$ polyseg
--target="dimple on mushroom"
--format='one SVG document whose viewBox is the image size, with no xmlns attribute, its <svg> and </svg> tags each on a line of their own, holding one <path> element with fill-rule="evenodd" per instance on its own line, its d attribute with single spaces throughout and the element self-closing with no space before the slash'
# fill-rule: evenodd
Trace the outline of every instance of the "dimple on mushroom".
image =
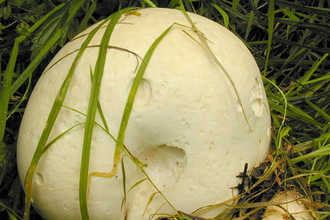
<svg viewBox="0 0 330 220">
<path fill-rule="evenodd" d="M 99 102 L 110 132 L 113 136 L 117 137 L 129 92 L 136 75 L 136 68 L 154 41 L 168 28 L 173 25 L 171 29 L 156 47 L 149 62 L 137 92 L 125 135 L 124 144 L 133 156 L 149 166 L 143 169 L 153 183 L 147 179 L 145 174 L 127 157 L 122 157 L 125 170 L 125 179 L 121 165 L 118 169 L 116 175 L 110 178 L 91 176 L 87 201 L 90 219 L 125 219 L 129 220 L 148 219 L 150 215 L 157 213 L 175 214 L 173 207 L 188 214 L 201 207 L 220 203 L 232 198 L 237 193 L 231 188 L 238 185 L 240 179 L 236 177 L 243 170 L 246 163 L 252 168 L 264 160 L 268 151 L 270 139 L 270 115 L 267 100 L 258 67 L 251 53 L 237 37 L 221 25 L 199 15 L 188 13 L 195 25 L 204 35 L 209 47 L 231 78 L 233 85 L 223 70 L 197 42 L 199 38 L 182 11 L 173 9 L 150 8 L 139 10 L 135 13 L 124 14 L 115 27 L 110 39 L 103 76 L 100 86 Z M 50 134 L 48 143 L 60 135 L 67 132 L 55 141 L 42 155 L 38 164 L 32 184 L 33 205 L 44 219 L 80 219 L 79 192 L 80 171 L 84 133 L 84 126 L 80 125 L 86 122 L 91 86 L 91 72 L 95 67 L 100 44 L 105 28 L 100 28 L 87 47 L 77 64 L 66 98 Z M 88 35 L 96 26 L 94 25 L 77 36 L 61 49 L 48 66 L 35 87 L 25 111 L 19 134 L 17 155 L 20 178 L 23 183 L 49 113 L 60 87 L 68 73 L 77 52 Z M 111 173 L 116 143 L 106 131 L 95 124 L 92 139 L 89 173 Z M 220 212 L 222 208 L 216 208 L 196 215 L 203 217 L 213 217 Z M 101 114 L 97 113 L 96 122 L 103 126 Z M 127 194 L 125 198 L 123 187 L 124 178 Z"/>
</svg>

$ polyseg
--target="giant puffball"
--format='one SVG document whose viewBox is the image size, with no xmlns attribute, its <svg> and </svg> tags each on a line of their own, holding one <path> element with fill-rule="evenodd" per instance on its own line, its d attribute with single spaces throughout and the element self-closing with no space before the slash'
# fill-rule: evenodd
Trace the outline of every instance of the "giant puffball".
<svg viewBox="0 0 330 220">
<path fill-rule="evenodd" d="M 317 219 L 312 216 L 313 210 L 305 204 L 311 204 L 311 201 L 309 201 L 296 191 L 292 190 L 293 191 L 287 190 L 289 191 L 280 191 L 274 196 L 270 202 L 277 204 L 272 206 L 267 206 L 267 207 L 263 215 L 263 220 L 285 220 L 289 219 L 302 220 L 312 220 Z"/>
<path fill-rule="evenodd" d="M 141 181 L 147 177 L 129 157 L 122 157 L 125 170 L 125 179 L 120 163 L 116 175 L 110 178 L 95 176 L 90 176 L 87 200 L 90 219 L 101 219 L 130 220 L 149 219 L 150 215 L 157 213 L 176 214 L 168 202 L 177 210 L 190 213 L 201 207 L 220 203 L 232 198 L 237 192 L 232 188 L 239 184 L 241 179 L 237 177 L 247 163 L 250 168 L 256 166 L 266 158 L 270 141 L 270 113 L 259 69 L 252 55 L 243 43 L 230 31 L 217 23 L 199 15 L 188 13 L 190 18 L 205 38 L 213 54 L 229 75 L 229 78 L 201 44 L 201 39 L 193 29 L 182 11 L 176 9 L 148 8 L 124 14 L 116 25 L 110 39 L 103 76 L 100 86 L 99 103 L 110 131 L 107 133 L 99 111 L 96 115 L 96 121 L 99 125 L 94 126 L 90 156 L 89 173 L 111 173 L 116 143 L 109 134 L 117 137 L 129 92 L 136 75 L 136 70 L 151 45 L 168 27 L 173 26 L 154 50 L 138 89 L 125 134 L 124 144 L 132 155 L 149 166 L 144 168 L 153 183 L 163 195 L 159 194 L 149 180 Z M 98 55 L 100 43 L 107 24 L 99 29 L 78 61 L 66 98 L 50 134 L 48 142 L 57 139 L 41 156 L 32 181 L 32 204 L 44 219 L 80 219 L 79 194 L 80 172 L 86 117 L 91 91 L 91 79 Z M 56 96 L 65 78 L 80 47 L 90 33 L 96 26 L 94 25 L 81 33 L 64 46 L 53 59 L 40 78 L 28 102 L 20 129 L 17 152 L 18 168 L 22 184 L 24 180 Z M 221 209 L 213 209 L 196 215 L 204 217 L 214 217 Z M 125 180 L 127 195 L 124 199 L 123 180 Z"/>
</svg>

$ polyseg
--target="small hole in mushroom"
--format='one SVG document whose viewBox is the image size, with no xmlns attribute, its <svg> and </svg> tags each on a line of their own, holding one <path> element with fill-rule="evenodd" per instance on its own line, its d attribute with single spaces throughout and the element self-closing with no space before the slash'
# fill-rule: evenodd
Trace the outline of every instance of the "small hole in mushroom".
<svg viewBox="0 0 330 220">
<path fill-rule="evenodd" d="M 64 210 L 68 210 L 68 204 L 64 204 L 63 207 Z"/>
<path fill-rule="evenodd" d="M 38 172 L 35 176 L 35 180 L 38 185 L 43 185 L 44 179 L 43 181 L 43 176 L 39 173 Z"/>
<path fill-rule="evenodd" d="M 145 170 L 148 175 L 153 182 L 160 190 L 164 190 L 170 187 L 178 180 L 180 176 L 187 164 L 187 160 L 185 151 L 181 148 L 164 145 L 157 146 L 159 147 L 148 149 L 144 154 L 145 160 L 148 160 L 148 167 L 145 168 Z"/>
<path fill-rule="evenodd" d="M 142 78 L 137 91 L 134 102 L 133 107 L 135 109 L 142 109 L 146 108 L 149 104 L 151 100 L 152 96 L 152 88 L 150 82 L 146 79 Z M 132 86 L 135 78 L 134 78 L 132 79 L 131 79 L 127 87 L 127 91 L 130 92 Z"/>
<path fill-rule="evenodd" d="M 251 90 L 250 91 L 250 101 L 251 107 L 253 110 L 256 116 L 259 117 L 262 115 L 262 110 L 263 106 L 262 101 L 262 86 L 258 78 L 255 79 L 255 84 Z"/>
</svg>

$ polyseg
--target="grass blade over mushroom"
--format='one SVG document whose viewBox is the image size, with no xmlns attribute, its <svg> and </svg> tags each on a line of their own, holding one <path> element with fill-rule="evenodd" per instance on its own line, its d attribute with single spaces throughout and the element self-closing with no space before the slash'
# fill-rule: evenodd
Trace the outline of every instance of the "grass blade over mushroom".
<svg viewBox="0 0 330 220">
<path fill-rule="evenodd" d="M 89 219 L 87 203 L 87 197 L 89 174 L 89 165 L 91 145 L 96 113 L 99 106 L 98 98 L 100 89 L 100 85 L 102 78 L 105 64 L 106 60 L 106 56 L 108 49 L 108 45 L 110 38 L 115 26 L 121 17 L 122 14 L 126 12 L 131 10 L 133 8 L 127 8 L 129 9 L 124 9 L 110 16 L 106 21 L 110 19 L 109 23 L 102 38 L 97 61 L 95 67 L 94 74 L 92 79 L 92 83 L 91 94 L 87 114 L 83 145 L 81 164 L 80 175 L 79 192 L 79 196 L 80 210 L 82 219 Z"/>
<path fill-rule="evenodd" d="M 100 177 L 108 178 L 112 178 L 117 172 L 123 149 L 126 154 L 126 156 L 132 160 L 140 169 L 146 176 L 146 177 L 156 189 L 170 206 L 176 211 L 176 210 L 160 191 L 159 191 L 157 187 L 152 181 L 144 170 L 145 164 L 138 160 L 138 158 L 134 157 L 124 145 L 124 141 L 125 133 L 128 123 L 129 119 L 132 109 L 135 97 L 141 81 L 154 51 L 157 46 L 175 24 L 173 24 L 165 30 L 153 43 L 149 48 L 143 59 L 143 60 L 138 70 L 130 91 L 123 114 L 116 143 L 115 151 L 111 173 L 95 172 L 89 175 Z M 81 174 L 81 180 L 83 180 L 84 187 L 88 187 L 88 179 L 83 179 L 88 172 L 86 165 L 89 161 L 83 159 L 90 159 L 85 157 L 90 156 L 83 153 L 82 164 L 81 170 L 85 169 L 84 176 Z M 124 195 L 123 204 L 125 201 L 126 194 L 125 177 L 125 173 L 123 173 L 124 177 L 123 183 L 124 191 Z M 80 191 L 80 195 L 82 194 L 85 200 L 86 198 L 86 191 Z M 133 188 L 138 185 L 146 179 L 144 179 L 134 184 Z M 80 201 L 83 202 L 84 209 L 87 209 L 87 205 L 84 201 Z M 90 150 L 90 146 L 86 146 L 87 150 Z M 86 213 L 82 213 L 82 216 L 86 216 Z M 85 145 L 83 149 L 85 151 Z M 122 165 L 123 167 L 123 160 Z M 83 190 L 83 188 L 80 189 Z"/>
<path fill-rule="evenodd" d="M 198 35 L 199 39 L 202 42 L 199 42 L 193 37 L 185 31 L 183 30 L 187 35 L 195 41 L 198 45 L 202 47 L 202 48 L 211 58 L 219 67 L 224 73 L 229 81 L 233 88 L 239 104 L 249 129 L 252 132 L 251 126 L 250 125 L 246 114 L 240 97 L 236 88 L 235 84 L 227 71 L 214 54 L 208 44 L 205 37 L 203 32 L 202 32 L 197 28 L 195 24 L 189 16 L 186 11 L 181 0 L 180 3 L 180 9 L 191 25 L 191 29 Z"/>
<path fill-rule="evenodd" d="M 148 50 L 146 54 L 143 59 L 143 61 L 140 66 L 137 73 L 133 83 L 128 97 L 120 126 L 119 132 L 118 134 L 115 152 L 112 171 L 109 175 L 109 177 L 111 177 L 115 175 L 117 171 L 118 167 L 124 142 L 125 133 L 128 123 L 129 118 L 130 116 L 134 101 L 137 90 L 144 74 L 148 64 L 154 51 L 156 47 L 160 42 L 163 39 L 173 26 L 175 24 L 173 24 L 162 33 L 153 43 Z"/>
<path fill-rule="evenodd" d="M 76 66 L 78 61 L 81 56 L 94 35 L 101 26 L 111 18 L 110 16 L 109 18 L 105 20 L 92 31 L 82 45 L 75 58 L 72 64 L 68 74 L 61 87 L 57 95 L 48 118 L 44 129 L 35 152 L 29 168 L 26 175 L 25 182 L 26 197 L 25 202 L 25 207 L 24 218 L 27 219 L 29 218 L 29 212 L 31 203 L 32 189 L 32 180 L 39 161 L 45 149 L 47 141 L 56 119 L 63 104 L 65 98 Z M 124 13 L 126 11 L 132 10 L 132 8 L 129 8 L 120 13 Z M 84 179 L 88 179 L 88 173 Z"/>
</svg>

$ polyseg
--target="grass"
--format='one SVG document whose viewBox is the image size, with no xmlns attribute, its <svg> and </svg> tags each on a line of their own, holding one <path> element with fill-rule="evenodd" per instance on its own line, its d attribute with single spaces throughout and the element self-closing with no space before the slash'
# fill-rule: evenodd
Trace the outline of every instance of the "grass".
<svg viewBox="0 0 330 220">
<path fill-rule="evenodd" d="M 267 203 L 277 190 L 294 189 L 313 200 L 312 206 L 318 219 L 327 219 L 330 215 L 330 164 L 329 160 L 330 150 L 330 59 L 329 55 L 330 17 L 330 0 L 309 1 L 299 0 L 294 1 L 276 0 L 261 1 L 255 0 L 244 1 L 232 0 L 225 1 L 215 0 L 183 0 L 186 10 L 203 15 L 223 25 L 240 37 L 255 57 L 261 71 L 271 111 L 272 123 L 272 136 L 271 151 L 267 161 L 248 175 L 242 174 L 246 180 L 243 184 L 251 188 L 246 191 L 240 186 L 241 192 L 237 205 L 218 215 L 217 219 L 249 218 L 258 219 Z M 25 107 L 32 90 L 42 71 L 56 53 L 66 42 L 88 26 L 124 8 L 133 7 L 149 7 L 148 1 L 93 1 L 76 0 L 65 3 L 54 1 L 2 1 L 0 7 L 1 22 L 0 27 L 1 34 L 0 53 L 1 60 L 0 115 L 0 219 L 22 219 L 24 211 L 24 194 L 18 178 L 16 167 L 16 143 L 19 126 Z M 172 1 L 155 1 L 149 2 L 161 7 L 175 8 L 179 1 Z M 189 214 L 180 213 L 174 218 L 189 219 Z M 40 219 L 33 209 L 29 215 L 31 219 Z M 99 70 L 93 71 L 95 82 Z M 93 111 L 88 117 L 93 124 Z M 40 154 L 45 143 L 40 143 Z M 82 183 L 82 188 L 86 188 L 86 183 Z M 86 142 L 88 147 L 88 136 Z"/>
</svg>

